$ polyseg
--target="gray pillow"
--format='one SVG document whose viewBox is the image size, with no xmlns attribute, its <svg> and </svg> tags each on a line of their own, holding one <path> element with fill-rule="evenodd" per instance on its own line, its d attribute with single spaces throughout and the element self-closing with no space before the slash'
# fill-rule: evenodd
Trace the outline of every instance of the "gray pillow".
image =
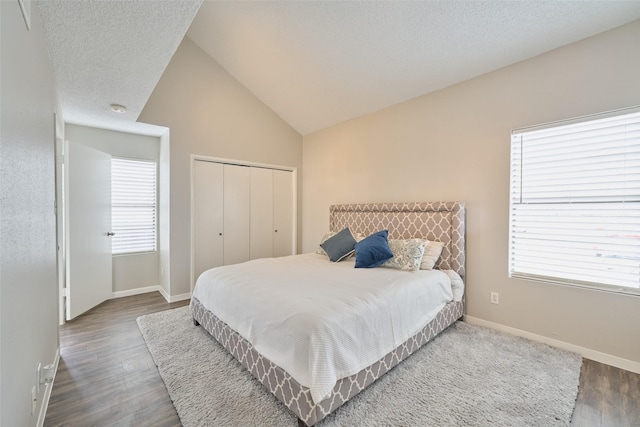
<svg viewBox="0 0 640 427">
<path fill-rule="evenodd" d="M 329 258 L 332 262 L 337 262 L 341 261 L 350 255 L 355 251 L 355 247 L 356 241 L 348 228 L 346 228 L 327 240 L 320 245 L 327 254 Z"/>
</svg>

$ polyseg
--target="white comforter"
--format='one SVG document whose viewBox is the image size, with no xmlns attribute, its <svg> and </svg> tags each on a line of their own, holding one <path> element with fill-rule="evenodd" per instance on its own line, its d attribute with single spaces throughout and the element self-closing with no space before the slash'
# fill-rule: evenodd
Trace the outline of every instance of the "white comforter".
<svg viewBox="0 0 640 427">
<path fill-rule="evenodd" d="M 353 261 L 330 263 L 324 255 L 305 254 L 279 258 L 254 260 L 245 263 L 215 268 L 204 272 L 198 279 L 193 295 L 210 311 L 253 345 L 258 352 L 288 372 L 299 383 L 309 388 L 314 402 L 319 402 L 329 396 L 338 379 L 354 374 L 377 361 L 423 328 L 453 296 L 450 277 L 444 272 L 435 270 L 428 271 L 406 272 L 387 268 L 355 269 Z"/>
</svg>

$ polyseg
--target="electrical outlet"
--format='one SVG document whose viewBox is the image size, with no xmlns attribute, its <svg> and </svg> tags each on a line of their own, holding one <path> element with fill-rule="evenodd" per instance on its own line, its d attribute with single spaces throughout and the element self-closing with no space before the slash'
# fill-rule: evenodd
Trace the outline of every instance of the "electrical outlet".
<svg viewBox="0 0 640 427">
<path fill-rule="evenodd" d="M 36 410 L 37 402 L 37 395 L 36 386 L 33 386 L 31 392 L 31 415 L 35 415 L 34 414 Z"/>
<path fill-rule="evenodd" d="M 161 267 L 161 276 L 164 277 L 164 267 Z"/>
<path fill-rule="evenodd" d="M 499 304 L 499 293 L 497 292 L 491 292 L 491 303 L 494 304 Z"/>
</svg>

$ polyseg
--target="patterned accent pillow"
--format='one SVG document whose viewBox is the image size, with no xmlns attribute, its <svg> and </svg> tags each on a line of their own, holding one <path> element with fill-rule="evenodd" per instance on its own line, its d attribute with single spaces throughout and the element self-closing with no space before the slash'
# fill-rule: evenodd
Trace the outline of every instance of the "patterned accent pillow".
<svg viewBox="0 0 640 427">
<path fill-rule="evenodd" d="M 425 248 L 424 253 L 420 267 L 421 270 L 430 270 L 434 267 L 440 256 L 442 252 L 444 247 L 444 243 L 442 242 L 424 240 L 427 244 Z"/>
<path fill-rule="evenodd" d="M 389 239 L 388 243 L 394 257 L 382 264 L 381 267 L 391 268 L 408 271 L 416 271 L 420 269 L 427 241 L 420 239 Z"/>
</svg>

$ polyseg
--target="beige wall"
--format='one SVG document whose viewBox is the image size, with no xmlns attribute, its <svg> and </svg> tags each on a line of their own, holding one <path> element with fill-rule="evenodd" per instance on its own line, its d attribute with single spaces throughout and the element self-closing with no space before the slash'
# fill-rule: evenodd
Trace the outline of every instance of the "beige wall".
<svg viewBox="0 0 640 427">
<path fill-rule="evenodd" d="M 140 135 L 71 124 L 65 124 L 65 135 L 67 140 L 82 144 L 117 157 L 151 160 L 158 162 L 160 157 L 160 137 Z M 150 253 L 113 256 L 112 268 L 113 272 L 113 292 L 127 291 L 159 285 L 160 270 L 159 265 L 159 252 Z"/>
<path fill-rule="evenodd" d="M 312 251 L 328 228 L 328 209 L 332 203 L 450 200 L 463 200 L 467 207 L 467 255 L 468 315 L 640 363 L 640 298 L 595 291 L 507 278 L 508 247 L 509 173 L 510 130 L 517 128 L 640 104 L 640 20 L 630 24 L 440 91 L 426 95 L 304 137 L 303 171 L 303 252 Z M 500 292 L 500 305 L 490 305 L 490 291 Z"/>
<path fill-rule="evenodd" d="M 174 296 L 189 293 L 190 286 L 190 154 L 196 154 L 224 158 L 294 167 L 298 167 L 298 231 L 301 226 L 301 203 L 302 137 L 228 73 L 216 62 L 186 37 L 172 59 L 142 112 L 139 121 L 170 128 L 170 294 Z"/>
<path fill-rule="evenodd" d="M 54 210 L 55 193 L 54 146 L 54 110 L 55 102 L 53 70 L 48 57 L 36 1 L 31 3 L 31 30 L 27 30 L 17 1 L 8 2 L 2 1 L 0 5 L 1 70 L 0 75 L 1 104 L 0 115 L 0 399 L 0 426 L 36 426 L 48 387 L 36 387 L 36 370 L 39 363 L 46 365 L 54 362 L 58 346 L 58 293 L 56 269 L 56 229 Z M 31 390 L 34 385 L 38 391 L 35 415 L 31 411 Z"/>
</svg>

